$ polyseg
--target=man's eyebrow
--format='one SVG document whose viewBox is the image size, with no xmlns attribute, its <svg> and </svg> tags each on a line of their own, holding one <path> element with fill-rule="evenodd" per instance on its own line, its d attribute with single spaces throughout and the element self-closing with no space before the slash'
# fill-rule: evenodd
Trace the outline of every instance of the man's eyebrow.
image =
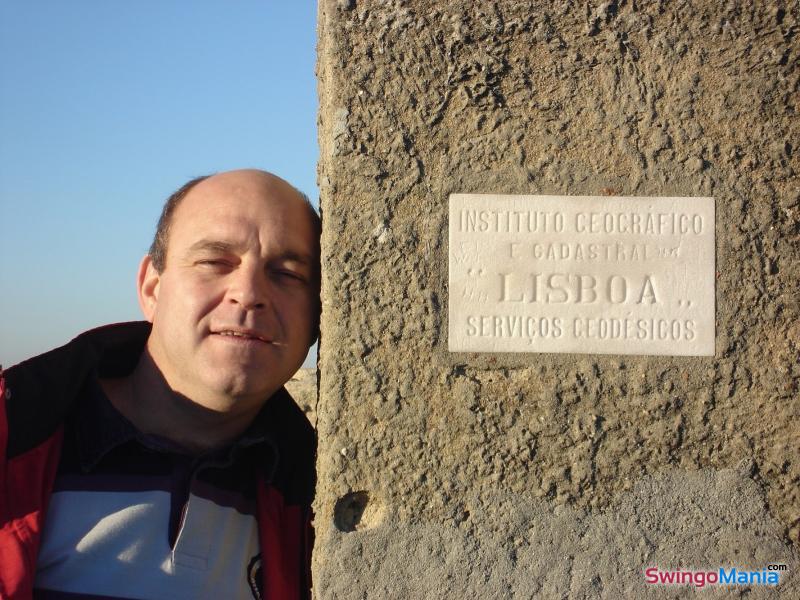
<svg viewBox="0 0 800 600">
<path fill-rule="evenodd" d="M 188 253 L 191 253 L 201 251 L 206 251 L 229 252 L 233 251 L 237 248 L 237 244 L 218 240 L 203 239 L 196 242 L 189 247 Z"/>
</svg>

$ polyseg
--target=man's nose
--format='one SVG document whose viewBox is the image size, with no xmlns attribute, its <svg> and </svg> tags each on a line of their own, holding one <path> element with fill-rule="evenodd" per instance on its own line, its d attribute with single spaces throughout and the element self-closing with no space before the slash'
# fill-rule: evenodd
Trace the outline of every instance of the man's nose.
<svg viewBox="0 0 800 600">
<path fill-rule="evenodd" d="M 229 300 L 233 303 L 238 304 L 247 310 L 251 310 L 264 308 L 268 301 L 268 283 L 264 273 L 258 269 L 242 266 L 232 274 L 232 280 L 229 289 Z"/>
</svg>

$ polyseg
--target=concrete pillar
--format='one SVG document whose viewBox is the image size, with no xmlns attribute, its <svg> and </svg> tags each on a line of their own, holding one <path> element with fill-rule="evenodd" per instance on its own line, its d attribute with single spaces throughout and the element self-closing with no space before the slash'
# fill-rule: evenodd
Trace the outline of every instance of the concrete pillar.
<svg viewBox="0 0 800 600">
<path fill-rule="evenodd" d="M 663 597 L 664 590 L 645 583 L 645 568 L 717 570 L 720 566 L 762 571 L 770 563 L 786 564 L 778 589 L 788 597 L 800 597 L 797 569 L 800 540 L 800 343 L 798 145 L 800 139 L 798 45 L 799 8 L 797 2 L 571 2 L 496 0 L 319 0 L 320 182 L 323 223 L 323 308 L 320 351 L 319 448 L 314 584 L 317 598 L 398 598 Z M 461 193 L 651 196 L 713 196 L 716 200 L 716 349 L 714 357 L 629 356 L 578 354 L 453 354 L 448 351 L 448 196 Z M 695 593 L 692 584 L 668 589 L 678 598 Z M 774 590 L 751 584 L 756 596 Z"/>
</svg>

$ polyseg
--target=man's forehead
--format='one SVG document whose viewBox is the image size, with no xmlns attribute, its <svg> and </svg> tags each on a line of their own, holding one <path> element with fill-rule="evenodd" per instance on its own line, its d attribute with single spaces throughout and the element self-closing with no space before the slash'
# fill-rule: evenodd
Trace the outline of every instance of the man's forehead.
<svg viewBox="0 0 800 600">
<path fill-rule="evenodd" d="M 206 248 L 211 243 L 233 245 L 243 243 L 247 236 L 253 233 L 252 227 L 261 228 L 268 227 L 272 241 L 282 240 L 282 244 L 292 249 L 295 254 L 318 256 L 319 233 L 311 206 L 298 190 L 279 177 L 262 171 L 242 170 L 223 173 L 209 177 L 190 190 L 176 209 L 171 225 L 172 235 L 179 235 L 187 244 L 194 245 L 205 240 Z"/>
<path fill-rule="evenodd" d="M 254 170 L 240 170 L 216 174 L 200 182 L 190 190 L 175 209 L 172 226 L 187 221 L 192 223 L 209 217 L 230 221 L 256 218 L 259 222 L 278 223 L 303 228 L 307 225 L 315 230 L 313 210 L 306 199 L 299 191 L 286 181 L 267 172 Z"/>
<path fill-rule="evenodd" d="M 187 194 L 186 199 L 193 197 L 197 199 L 219 200 L 226 198 L 237 198 L 255 201 L 270 201 L 275 203 L 302 204 L 306 202 L 298 190 L 281 178 L 264 171 L 248 169 L 220 173 L 213 175 L 198 184 Z"/>
</svg>

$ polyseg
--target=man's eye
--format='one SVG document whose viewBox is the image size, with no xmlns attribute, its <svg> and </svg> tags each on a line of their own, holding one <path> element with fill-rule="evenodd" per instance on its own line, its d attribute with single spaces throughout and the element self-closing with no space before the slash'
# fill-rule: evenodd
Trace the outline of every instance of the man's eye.
<svg viewBox="0 0 800 600">
<path fill-rule="evenodd" d="M 274 272 L 274 275 L 282 279 L 294 280 L 297 281 L 304 282 L 307 280 L 303 274 L 294 271 L 286 270 L 278 270 Z"/>
<path fill-rule="evenodd" d="M 231 265 L 228 262 L 220 259 L 204 259 L 203 260 L 199 260 L 196 264 L 203 266 L 218 268 L 227 268 Z"/>
</svg>

